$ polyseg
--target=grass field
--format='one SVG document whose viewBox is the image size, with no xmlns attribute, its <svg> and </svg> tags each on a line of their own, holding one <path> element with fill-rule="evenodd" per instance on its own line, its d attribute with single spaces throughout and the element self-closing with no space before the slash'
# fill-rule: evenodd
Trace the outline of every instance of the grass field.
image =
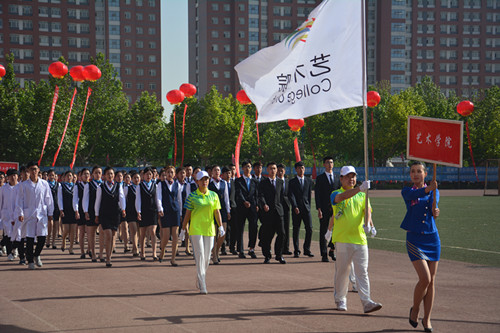
<svg viewBox="0 0 500 333">
<path fill-rule="evenodd" d="M 441 197 L 439 206 L 441 213 L 437 221 L 442 246 L 441 259 L 447 259 L 500 267 L 500 197 Z M 375 238 L 369 238 L 369 244 L 370 248 L 406 253 L 405 236 L 405 231 L 399 228 L 406 212 L 405 206 L 402 197 L 396 198 L 370 198 L 373 209 L 373 220 L 378 233 Z M 313 240 L 319 240 L 319 220 L 314 206 L 313 215 Z M 312 248 L 314 254 L 319 255 L 319 249 Z M 305 232 L 301 231 L 301 239 Z"/>
</svg>

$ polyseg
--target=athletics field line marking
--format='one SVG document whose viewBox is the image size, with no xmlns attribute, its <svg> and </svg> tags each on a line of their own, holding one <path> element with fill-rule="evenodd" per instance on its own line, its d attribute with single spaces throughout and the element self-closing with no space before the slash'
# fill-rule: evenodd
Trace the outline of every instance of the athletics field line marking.
<svg viewBox="0 0 500 333">
<path fill-rule="evenodd" d="M 486 253 L 495 254 L 500 255 L 500 252 L 496 251 L 484 250 L 468 248 L 461 247 L 455 246 L 442 246 L 444 245 L 440 246 L 443 248 L 447 248 L 463 250 L 479 252 Z M 404 243 L 407 241 L 403 240 L 391 239 L 387 238 L 377 237 L 373 239 L 375 239 Z"/>
</svg>

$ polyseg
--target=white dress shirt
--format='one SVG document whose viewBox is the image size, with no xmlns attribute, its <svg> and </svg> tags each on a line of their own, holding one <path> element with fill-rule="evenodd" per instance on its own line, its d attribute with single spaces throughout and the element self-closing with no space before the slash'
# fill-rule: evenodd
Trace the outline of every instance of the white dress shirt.
<svg viewBox="0 0 500 333">
<path fill-rule="evenodd" d="M 102 193 L 102 188 L 98 187 L 96 191 L 96 199 L 94 209 L 95 207 L 95 216 L 99 216 L 100 211 L 99 213 L 101 203 Z M 126 209 L 126 203 L 123 188 L 120 184 L 117 184 L 119 193 L 119 206 L 122 211 Z M 113 186 L 109 186 L 108 182 L 104 182 L 102 186 L 106 186 L 110 192 Z"/>
<path fill-rule="evenodd" d="M 155 200 L 156 200 L 157 210 L 163 212 L 163 210 L 161 202 L 161 192 L 160 195 L 161 190 L 161 186 L 159 186 L 153 181 L 151 181 L 151 186 L 152 186 L 156 187 L 156 191 Z M 141 190 L 140 185 L 137 185 L 136 190 L 136 195 L 135 206 L 137 213 L 141 213 L 141 207 L 142 203 L 141 196 Z M 151 192 L 152 188 L 150 188 Z M 145 181 L 144 184 L 146 184 Z"/>
</svg>

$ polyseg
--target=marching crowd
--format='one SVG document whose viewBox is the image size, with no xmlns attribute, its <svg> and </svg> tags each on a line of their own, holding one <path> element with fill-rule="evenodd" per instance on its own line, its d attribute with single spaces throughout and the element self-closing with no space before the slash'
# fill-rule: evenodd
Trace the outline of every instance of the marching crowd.
<svg viewBox="0 0 500 333">
<path fill-rule="evenodd" d="M 311 249 L 312 225 L 312 197 L 313 187 L 320 228 L 319 232 L 321 262 L 335 261 L 335 301 L 339 311 L 347 311 L 346 298 L 350 281 L 358 293 L 366 313 L 379 310 L 383 305 L 371 300 L 368 273 L 368 258 L 367 235 L 376 233 L 371 216 L 371 206 L 366 201 L 366 193 L 371 185 L 367 179 L 357 186 L 356 171 L 352 166 L 341 167 L 340 177 L 333 174 L 333 158 L 328 156 L 323 159 L 325 170 L 315 181 L 305 176 L 304 162 L 295 163 L 295 177 L 287 178 L 285 165 L 272 162 L 266 163 L 267 175 L 263 176 L 263 164 L 244 161 L 241 166 L 243 174 L 236 178 L 236 165 L 225 166 L 213 165 L 202 170 L 189 164 L 177 168 L 170 166 L 158 170 L 154 167 L 147 167 L 139 171 L 115 171 L 112 167 L 83 169 L 76 174 L 70 170 L 59 176 L 52 170 L 41 172 L 36 162 L 30 162 L 19 170 L 9 169 L 6 174 L 0 173 L 0 220 L 3 233 L 0 250 L 0 255 L 7 255 L 8 262 L 19 258 L 19 264 L 35 269 L 42 266 L 41 254 L 44 247 L 57 249 L 56 239 L 62 237 L 61 250 L 74 255 L 74 244 L 79 244 L 81 260 L 88 258 L 93 262 L 105 262 L 106 267 L 112 267 L 111 259 L 116 250 L 117 232 L 124 246 L 123 251 L 144 261 L 150 248 L 152 261 L 163 262 L 167 246 L 171 242 L 170 264 L 175 267 L 179 238 L 186 254 L 194 257 L 197 270 L 197 285 L 203 295 L 207 293 L 205 278 L 210 261 L 215 265 L 219 264 L 221 255 L 236 255 L 240 258 L 258 258 L 256 247 L 260 247 L 266 265 L 274 258 L 279 264 L 287 264 L 284 255 L 315 257 Z M 415 186 L 402 189 L 402 195 L 407 205 L 407 214 L 401 226 L 407 233 L 407 247 L 409 256 L 419 277 L 409 321 L 414 328 L 417 324 L 418 308 L 423 301 L 425 311 L 423 325 L 426 331 L 430 331 L 430 314 L 434 297 L 434 280 L 440 255 L 440 242 L 434 218 L 438 216 L 437 199 L 433 199 L 433 193 L 438 191 L 435 180 L 428 187 L 424 182 L 427 173 L 424 165 L 418 161 L 411 166 L 411 179 Z M 305 231 L 305 238 L 301 248 L 299 244 L 299 232 L 303 223 Z M 244 247 L 244 231 L 248 220 L 248 243 Z M 292 244 L 290 245 L 290 215 L 292 226 Z M 96 235 L 99 235 L 99 250 L 96 249 Z M 156 238 L 160 239 L 158 251 Z M 274 238 L 274 253 L 271 246 Z"/>
</svg>

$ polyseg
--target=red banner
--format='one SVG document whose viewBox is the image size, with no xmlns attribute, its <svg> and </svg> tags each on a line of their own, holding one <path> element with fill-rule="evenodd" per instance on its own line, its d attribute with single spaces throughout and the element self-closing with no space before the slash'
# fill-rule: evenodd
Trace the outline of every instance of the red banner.
<svg viewBox="0 0 500 333">
<path fill-rule="evenodd" d="M 244 124 L 245 116 L 243 116 L 238 138 L 237 141 L 235 149 L 235 163 L 234 163 L 236 166 L 236 177 L 240 178 L 240 170 L 239 163 L 240 151 L 242 139 L 244 128 Z"/>
<path fill-rule="evenodd" d="M 177 150 L 177 145 L 176 128 L 176 118 L 175 109 L 173 112 L 173 117 L 174 135 L 174 166 L 176 166 Z"/>
<path fill-rule="evenodd" d="M 187 104 L 185 104 L 184 112 L 183 117 L 182 134 L 182 151 L 181 168 L 184 164 L 184 140 L 185 126 L 186 112 L 187 108 Z"/>
<path fill-rule="evenodd" d="M 407 143 L 407 158 L 427 162 L 458 167 L 462 167 L 463 129 L 463 123 L 459 121 L 409 116 L 408 120 Z"/>
<path fill-rule="evenodd" d="M 298 144 L 298 140 L 296 137 L 294 140 L 294 149 L 295 153 L 296 161 L 297 162 L 301 161 L 300 153 Z"/>
<path fill-rule="evenodd" d="M 84 121 L 86 110 L 88 103 L 88 101 L 92 91 L 90 87 L 89 86 L 86 100 L 86 101 L 79 130 L 78 135 L 76 141 L 73 158 L 71 164 L 70 163 L 70 167 L 72 170 L 75 162 L 78 145 L 81 132 L 83 123 Z"/>
<path fill-rule="evenodd" d="M 53 168 L 55 164 L 63 141 L 65 136 L 68 125 L 70 118 L 71 113 L 75 97 L 77 92 L 77 88 L 75 87 L 73 96 L 71 101 L 69 110 L 68 115 L 65 126 L 60 142 L 59 146 L 55 154 L 52 166 Z"/>
<path fill-rule="evenodd" d="M 5 173 L 10 169 L 14 169 L 19 170 L 19 163 L 15 162 L 0 162 L 0 171 L 4 172 Z"/>
<path fill-rule="evenodd" d="M 43 146 L 40 158 L 38 162 L 39 167 L 44 153 L 44 152 L 50 131 L 53 119 L 55 107 L 58 99 L 58 91 L 59 89 L 57 85 L 56 85 L 51 109 L 50 113 L 47 127 Z"/>
</svg>

